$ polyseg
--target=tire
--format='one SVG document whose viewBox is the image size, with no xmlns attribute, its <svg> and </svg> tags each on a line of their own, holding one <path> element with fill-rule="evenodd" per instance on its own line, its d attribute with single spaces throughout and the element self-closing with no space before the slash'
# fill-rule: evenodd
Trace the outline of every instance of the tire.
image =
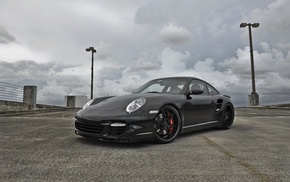
<svg viewBox="0 0 290 182">
<path fill-rule="evenodd" d="M 155 142 L 163 144 L 172 142 L 178 136 L 180 132 L 181 124 L 181 118 L 179 113 L 174 107 L 167 105 L 163 107 L 162 107 L 156 117 L 155 116 L 154 126 Z"/>
<path fill-rule="evenodd" d="M 220 120 L 220 129 L 226 130 L 231 128 L 233 124 L 234 120 L 234 109 L 232 105 L 230 104 L 226 104 L 226 105 L 223 112 L 222 116 Z"/>
</svg>

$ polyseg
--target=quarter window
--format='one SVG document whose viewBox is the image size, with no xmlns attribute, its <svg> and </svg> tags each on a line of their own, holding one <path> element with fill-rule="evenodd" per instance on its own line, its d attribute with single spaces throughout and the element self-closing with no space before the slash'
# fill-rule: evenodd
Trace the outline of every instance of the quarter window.
<svg viewBox="0 0 290 182">
<path fill-rule="evenodd" d="M 218 95 L 219 94 L 216 89 L 215 90 L 212 86 L 208 85 L 207 84 L 208 87 L 209 95 Z"/>
</svg>

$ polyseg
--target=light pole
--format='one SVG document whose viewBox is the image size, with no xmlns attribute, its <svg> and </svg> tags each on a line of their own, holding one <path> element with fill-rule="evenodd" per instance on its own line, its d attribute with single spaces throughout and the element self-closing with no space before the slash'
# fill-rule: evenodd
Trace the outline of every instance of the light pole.
<svg viewBox="0 0 290 182">
<path fill-rule="evenodd" d="M 91 73 L 91 99 L 93 99 L 93 79 L 94 65 L 93 63 L 94 59 L 94 53 L 96 53 L 96 49 L 95 51 L 94 47 L 88 47 L 90 48 L 86 48 L 87 53 L 88 52 L 92 51 L 92 58 Z"/>
<path fill-rule="evenodd" d="M 255 77 L 254 62 L 253 49 L 252 40 L 252 36 L 251 27 L 255 28 L 259 27 L 259 23 L 252 23 L 254 24 L 248 23 L 242 23 L 241 22 L 240 27 L 243 28 L 247 26 L 248 26 L 249 30 L 249 34 L 250 50 L 251 66 L 252 84 L 252 91 L 250 96 L 249 94 L 249 100 L 250 106 L 259 106 L 259 96 L 256 92 L 255 81 Z"/>
</svg>

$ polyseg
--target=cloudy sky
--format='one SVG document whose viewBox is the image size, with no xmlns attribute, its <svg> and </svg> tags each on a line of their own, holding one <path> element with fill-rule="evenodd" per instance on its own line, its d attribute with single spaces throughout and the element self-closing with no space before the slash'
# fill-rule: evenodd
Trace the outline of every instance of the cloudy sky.
<svg viewBox="0 0 290 182">
<path fill-rule="evenodd" d="M 290 0 L 284 0 L 173 0 L 37 0 L 0 0 L 0 81 L 18 85 L 37 85 L 39 89 L 65 95 L 90 95 L 90 80 L 91 54 L 84 50 L 92 45 L 97 51 L 95 58 L 94 96 L 117 95 L 129 93 L 143 83 L 153 78 L 173 76 L 193 76 L 206 80 L 218 89 L 222 93 L 231 95 L 237 105 L 247 104 L 247 95 L 251 93 L 251 78 L 248 29 L 239 27 L 241 22 L 254 23 L 261 23 L 258 28 L 252 29 L 256 76 L 256 87 L 258 94 L 290 89 Z"/>
</svg>

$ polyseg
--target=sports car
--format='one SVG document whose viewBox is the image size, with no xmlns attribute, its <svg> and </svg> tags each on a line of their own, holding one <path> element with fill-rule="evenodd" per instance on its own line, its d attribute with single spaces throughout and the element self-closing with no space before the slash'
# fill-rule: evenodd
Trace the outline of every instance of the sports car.
<svg viewBox="0 0 290 182">
<path fill-rule="evenodd" d="M 100 140 L 125 142 L 154 141 L 158 143 L 170 143 L 180 134 L 208 128 L 230 129 L 233 125 L 235 112 L 234 107 L 229 96 L 220 94 L 212 85 L 200 79 L 192 77 L 171 77 L 155 79 L 146 83 L 129 95 L 101 97 L 90 100 L 75 116 L 75 133 L 84 137 L 93 137 Z"/>
</svg>

